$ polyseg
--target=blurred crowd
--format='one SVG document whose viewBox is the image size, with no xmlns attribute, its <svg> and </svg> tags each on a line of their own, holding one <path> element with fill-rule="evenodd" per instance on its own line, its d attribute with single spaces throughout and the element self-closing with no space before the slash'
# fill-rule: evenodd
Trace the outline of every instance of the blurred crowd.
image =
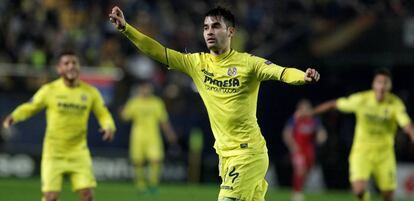
<svg viewBox="0 0 414 201">
<path fill-rule="evenodd" d="M 176 0 L 172 1 L 159 0 L 155 1 L 145 0 L 136 1 L 130 0 L 101 0 L 97 1 L 89 0 L 16 0 L 14 1 L 2 1 L 0 8 L 2 15 L 0 22 L 1 29 L 0 34 L 0 63 L 10 63 L 29 64 L 33 69 L 42 70 L 52 65 L 54 56 L 63 49 L 74 49 L 81 55 L 83 64 L 89 66 L 98 66 L 102 68 L 121 68 L 137 79 L 152 79 L 158 83 L 163 84 L 163 69 L 160 70 L 159 65 L 140 55 L 109 23 L 107 15 L 113 5 L 119 5 L 124 11 L 128 21 L 145 33 L 157 39 L 167 46 L 185 52 L 205 51 L 204 43 L 201 35 L 203 15 L 209 8 L 220 5 L 230 8 L 236 16 L 237 32 L 236 37 L 233 42 L 233 48 L 240 51 L 249 51 L 268 58 L 279 51 L 303 51 L 307 54 L 318 56 L 323 56 L 343 47 L 362 31 L 372 24 L 377 18 L 404 18 L 414 14 L 414 0 L 312 0 L 266 1 L 263 0 L 197 1 Z"/>
</svg>

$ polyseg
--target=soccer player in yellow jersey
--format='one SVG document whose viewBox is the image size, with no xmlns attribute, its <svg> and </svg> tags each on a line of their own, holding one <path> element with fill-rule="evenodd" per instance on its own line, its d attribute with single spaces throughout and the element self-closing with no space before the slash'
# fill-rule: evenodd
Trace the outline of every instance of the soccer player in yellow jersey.
<svg viewBox="0 0 414 201">
<path fill-rule="evenodd" d="M 367 183 L 371 175 L 374 176 L 377 185 L 381 191 L 382 195 L 384 201 L 389 201 L 393 200 L 393 193 L 396 187 L 396 163 L 394 151 L 394 139 L 398 124 L 408 134 L 414 143 L 414 130 L 410 119 L 406 112 L 403 102 L 395 95 L 390 92 L 392 83 L 389 71 L 381 69 L 376 72 L 372 84 L 372 90 L 360 92 L 353 94 L 348 97 L 344 97 L 323 103 L 315 108 L 314 113 L 318 114 L 335 108 L 343 112 L 354 113 L 356 117 L 356 123 L 355 132 L 352 149 L 349 157 L 350 170 L 350 180 L 353 192 L 359 200 L 370 200 L 368 191 L 366 192 Z"/>
<path fill-rule="evenodd" d="M 79 60 L 76 54 L 67 50 L 58 56 L 57 68 L 60 78 L 50 83 L 44 85 L 38 90 L 30 101 L 19 106 L 4 120 L 3 126 L 8 127 L 13 124 L 27 119 L 43 109 L 46 109 L 46 116 L 47 124 L 43 147 L 41 166 L 41 181 L 43 196 L 42 200 L 47 201 L 54 201 L 58 200 L 64 175 L 68 175 L 71 181 L 73 190 L 78 192 L 81 201 L 93 201 L 93 188 L 97 185 L 93 174 L 91 157 L 87 145 L 86 134 L 87 136 L 87 125 L 91 110 L 93 111 L 99 122 L 103 136 L 103 140 L 111 141 L 115 130 L 114 122 L 110 114 L 104 104 L 102 97 L 96 88 L 79 80 L 80 66 Z"/>
<path fill-rule="evenodd" d="M 267 190 L 267 183 L 264 178 L 268 167 L 268 157 L 266 143 L 257 124 L 256 113 L 257 100 L 260 82 L 266 80 L 277 80 L 291 84 L 303 84 L 318 81 L 320 75 L 316 70 L 308 68 L 306 72 L 293 68 L 287 68 L 276 65 L 269 61 L 251 54 L 238 52 L 230 48 L 231 40 L 235 32 L 234 16 L 229 10 L 219 7 L 212 9 L 206 13 L 203 26 L 203 34 L 209 53 L 202 53 L 184 54 L 166 47 L 140 32 L 125 21 L 122 11 L 118 7 L 114 7 L 109 15 L 111 21 L 117 29 L 125 35 L 139 49 L 145 54 L 173 69 L 186 73 L 192 78 L 207 109 L 213 134 L 215 138 L 215 149 L 220 159 L 220 175 L 222 179 L 221 189 L 218 197 L 219 201 L 233 201 L 237 200 L 248 201 L 263 201 Z"/>
<path fill-rule="evenodd" d="M 135 169 L 135 179 L 138 192 L 145 193 L 148 189 L 150 193 L 157 193 L 157 187 L 159 183 L 159 179 L 161 167 L 161 163 L 164 157 L 164 150 L 163 143 L 159 128 L 161 126 L 167 140 L 171 144 L 176 144 L 176 135 L 168 119 L 168 115 L 162 100 L 154 95 L 153 94 L 153 88 L 150 82 L 146 81 L 139 86 L 137 95 L 129 100 L 122 111 L 121 116 L 124 120 L 132 121 L 132 129 L 130 139 L 130 157 Z M 146 182 L 144 171 L 144 162 L 148 162 L 149 167 L 148 178 L 148 182 Z"/>
</svg>

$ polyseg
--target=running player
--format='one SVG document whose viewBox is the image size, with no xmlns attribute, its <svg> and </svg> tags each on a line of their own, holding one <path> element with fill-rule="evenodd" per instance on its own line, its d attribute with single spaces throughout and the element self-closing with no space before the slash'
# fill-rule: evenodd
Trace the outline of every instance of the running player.
<svg viewBox="0 0 414 201">
<path fill-rule="evenodd" d="M 43 147 L 41 166 L 41 180 L 43 196 L 42 201 L 57 201 L 61 190 L 64 175 L 68 175 L 71 181 L 73 190 L 78 192 L 81 201 L 92 201 L 94 198 L 92 189 L 97 185 L 93 174 L 91 157 L 87 144 L 87 126 L 90 112 L 93 111 L 99 122 L 104 141 L 112 141 L 115 128 L 114 122 L 100 94 L 96 88 L 79 80 L 80 68 L 79 57 L 73 52 L 67 51 L 60 54 L 58 58 L 57 69 L 60 78 L 50 83 L 43 85 L 36 93 L 30 101 L 19 106 L 4 120 L 3 125 L 6 128 L 15 123 L 24 121 L 45 108 L 47 124 Z"/>
<path fill-rule="evenodd" d="M 342 112 L 355 113 L 356 119 L 355 134 L 349 160 L 350 181 L 352 185 L 353 192 L 358 199 L 364 201 L 370 200 L 369 194 L 366 190 L 368 180 L 372 175 L 375 179 L 376 183 L 380 190 L 384 201 L 392 201 L 394 191 L 396 187 L 396 162 L 394 150 L 394 140 L 398 124 L 408 135 L 414 143 L 414 129 L 403 103 L 400 98 L 390 92 L 392 84 L 391 75 L 388 70 L 382 69 L 375 73 L 372 84 L 372 90 L 370 90 L 354 93 L 347 97 L 343 97 L 323 103 L 315 108 L 314 114 L 322 113 L 332 109 L 337 109 Z"/>
</svg>

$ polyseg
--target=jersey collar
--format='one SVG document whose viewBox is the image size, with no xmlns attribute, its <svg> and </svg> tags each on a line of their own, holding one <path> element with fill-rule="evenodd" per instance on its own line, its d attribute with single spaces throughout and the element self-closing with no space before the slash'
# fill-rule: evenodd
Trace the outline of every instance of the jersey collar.
<svg viewBox="0 0 414 201">
<path fill-rule="evenodd" d="M 233 54 L 234 54 L 235 51 L 232 49 L 228 49 L 230 50 L 226 52 L 217 56 L 215 56 L 211 54 L 209 55 L 211 55 L 211 59 L 214 61 L 220 61 L 225 59 L 229 57 Z"/>
</svg>

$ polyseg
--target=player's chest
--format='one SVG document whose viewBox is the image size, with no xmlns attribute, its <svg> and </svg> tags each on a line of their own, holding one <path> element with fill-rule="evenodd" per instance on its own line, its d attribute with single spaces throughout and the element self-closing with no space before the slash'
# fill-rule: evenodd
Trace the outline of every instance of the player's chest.
<svg viewBox="0 0 414 201">
<path fill-rule="evenodd" d="M 382 123 L 391 121 L 394 113 L 392 105 L 388 104 L 379 104 L 367 102 L 361 107 L 360 112 L 361 117 L 365 119 L 367 121 L 377 123 Z"/>
<path fill-rule="evenodd" d="M 201 86 L 209 93 L 226 94 L 233 94 L 238 93 L 244 89 L 248 85 L 250 77 L 248 66 L 240 61 L 233 61 L 235 62 L 219 63 L 209 63 L 211 62 L 200 63 L 197 74 L 199 79 L 197 84 Z"/>
<path fill-rule="evenodd" d="M 295 127 L 295 132 L 296 132 L 300 135 L 310 135 L 314 134 L 316 129 L 316 125 L 314 121 L 297 121 Z"/>
<path fill-rule="evenodd" d="M 138 101 L 135 106 L 133 112 L 135 117 L 142 118 L 152 118 L 156 117 L 159 112 L 159 110 L 156 104 L 150 102 L 142 101 L 144 102 Z"/>
<path fill-rule="evenodd" d="M 66 91 L 68 90 L 64 90 L 62 91 L 57 91 L 52 93 L 49 98 L 48 107 L 57 111 L 61 113 L 67 113 L 80 114 L 89 111 L 92 104 L 92 97 L 86 92 L 82 90 L 74 90 Z"/>
</svg>

